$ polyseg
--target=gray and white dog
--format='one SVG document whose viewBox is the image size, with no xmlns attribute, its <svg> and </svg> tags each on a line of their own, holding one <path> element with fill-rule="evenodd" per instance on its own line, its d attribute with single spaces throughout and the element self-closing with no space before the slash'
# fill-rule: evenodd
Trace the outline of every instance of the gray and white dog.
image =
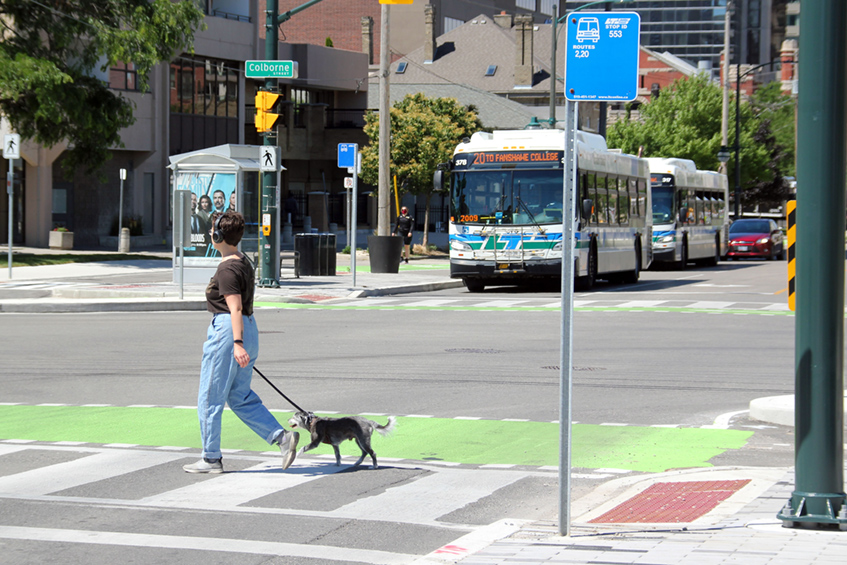
<svg viewBox="0 0 847 565">
<path fill-rule="evenodd" d="M 337 467 L 341 465 L 341 457 L 338 445 L 345 440 L 355 440 L 362 452 L 360 457 L 353 466 L 357 466 L 362 463 L 366 455 L 370 455 L 375 470 L 378 466 L 376 455 L 369 444 L 374 430 L 385 436 L 391 433 L 395 427 L 396 421 L 395 416 L 389 416 L 386 425 L 381 425 L 371 420 L 358 416 L 353 416 L 338 418 L 321 418 L 310 412 L 298 411 L 288 422 L 291 428 L 300 428 L 311 432 L 311 442 L 299 450 L 298 456 L 305 452 L 313 449 L 324 443 L 332 445 L 335 454 Z"/>
</svg>

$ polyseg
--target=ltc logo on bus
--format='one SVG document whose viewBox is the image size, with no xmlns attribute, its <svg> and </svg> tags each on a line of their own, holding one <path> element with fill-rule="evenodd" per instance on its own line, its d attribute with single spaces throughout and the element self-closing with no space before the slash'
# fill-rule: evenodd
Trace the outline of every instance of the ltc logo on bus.
<svg viewBox="0 0 847 565">
<path fill-rule="evenodd" d="M 513 233 L 503 232 L 457 235 L 455 239 L 468 245 L 475 251 L 506 251 L 523 249 L 524 250 L 549 250 L 562 239 L 562 233 L 542 233 L 538 232 L 531 234 L 525 232 L 521 234 L 519 229 Z"/>
</svg>

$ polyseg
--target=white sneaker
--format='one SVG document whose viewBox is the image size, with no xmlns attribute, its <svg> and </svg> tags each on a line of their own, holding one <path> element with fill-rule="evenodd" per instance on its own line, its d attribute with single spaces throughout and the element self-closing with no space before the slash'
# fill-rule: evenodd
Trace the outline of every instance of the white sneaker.
<svg viewBox="0 0 847 565">
<path fill-rule="evenodd" d="M 299 439 L 299 434 L 293 431 L 284 431 L 278 442 L 283 458 L 282 469 L 285 470 L 292 464 L 296 456 L 296 450 Z"/>
<path fill-rule="evenodd" d="M 207 473 L 216 474 L 223 473 L 222 461 L 220 460 L 213 462 L 208 462 L 202 459 L 193 464 L 184 465 L 183 468 L 185 472 L 192 473 Z"/>
</svg>

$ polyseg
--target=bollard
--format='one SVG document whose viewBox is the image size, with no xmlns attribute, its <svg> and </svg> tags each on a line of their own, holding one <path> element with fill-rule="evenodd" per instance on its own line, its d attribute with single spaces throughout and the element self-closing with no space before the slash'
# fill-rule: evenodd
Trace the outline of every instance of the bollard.
<svg viewBox="0 0 847 565">
<path fill-rule="evenodd" d="M 123 227 L 121 231 L 119 238 L 119 253 L 129 253 L 130 249 L 130 232 L 129 228 Z"/>
</svg>

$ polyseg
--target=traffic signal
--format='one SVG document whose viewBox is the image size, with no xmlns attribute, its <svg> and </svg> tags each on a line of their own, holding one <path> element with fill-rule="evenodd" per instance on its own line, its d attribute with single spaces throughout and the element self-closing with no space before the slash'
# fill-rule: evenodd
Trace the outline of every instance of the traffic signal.
<svg viewBox="0 0 847 565">
<path fill-rule="evenodd" d="M 279 116 L 278 114 L 268 112 L 275 104 L 280 95 L 271 92 L 263 91 L 257 91 L 255 98 L 256 115 L 255 118 L 255 125 L 258 132 L 266 132 L 272 129 Z"/>
</svg>

